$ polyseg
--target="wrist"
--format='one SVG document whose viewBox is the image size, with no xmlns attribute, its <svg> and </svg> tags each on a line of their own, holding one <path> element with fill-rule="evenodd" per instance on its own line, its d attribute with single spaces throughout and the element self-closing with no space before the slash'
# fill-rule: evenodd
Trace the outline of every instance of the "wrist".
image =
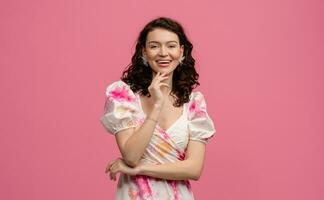
<svg viewBox="0 0 324 200">
<path fill-rule="evenodd" d="M 136 175 L 142 175 L 143 171 L 143 164 L 138 164 L 140 165 L 136 166 L 135 171 L 136 169 Z"/>
<path fill-rule="evenodd" d="M 158 123 L 158 120 L 153 118 L 149 116 L 148 116 L 145 118 L 153 121 L 153 122 Z"/>
</svg>

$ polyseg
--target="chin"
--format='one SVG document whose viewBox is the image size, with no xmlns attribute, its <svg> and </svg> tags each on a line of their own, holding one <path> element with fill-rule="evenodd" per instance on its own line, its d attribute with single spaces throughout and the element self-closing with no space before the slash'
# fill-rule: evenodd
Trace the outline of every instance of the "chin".
<svg viewBox="0 0 324 200">
<path fill-rule="evenodd" d="M 168 73 L 166 74 L 172 73 L 175 69 L 177 67 L 172 66 L 168 67 L 164 67 L 154 66 L 154 68 L 152 68 L 153 71 L 157 73 L 157 72 L 164 73 Z"/>
<path fill-rule="evenodd" d="M 173 69 L 168 68 L 170 69 L 166 68 L 156 68 L 158 69 L 153 69 L 153 71 L 157 73 L 157 72 L 170 74 L 171 73 L 175 70 L 172 68 Z"/>
</svg>

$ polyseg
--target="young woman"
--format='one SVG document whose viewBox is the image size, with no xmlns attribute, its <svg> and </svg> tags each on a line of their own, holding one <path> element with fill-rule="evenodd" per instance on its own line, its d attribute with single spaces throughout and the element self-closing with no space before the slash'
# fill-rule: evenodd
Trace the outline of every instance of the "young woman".
<svg viewBox="0 0 324 200">
<path fill-rule="evenodd" d="M 205 154 L 205 145 L 215 132 L 214 125 L 207 112 L 203 93 L 193 90 L 198 84 L 198 75 L 194 67 L 195 61 L 191 54 L 193 46 L 186 36 L 181 25 L 173 19 L 161 17 L 148 23 L 140 33 L 136 47 L 136 51 L 132 58 L 132 62 L 123 73 L 121 80 L 111 83 L 106 90 L 107 97 L 104 114 L 100 119 L 107 131 L 115 135 L 118 146 L 122 156 L 112 161 L 107 165 L 106 170 L 112 180 L 116 180 L 117 174 L 120 173 L 116 196 L 117 200 L 162 199 L 189 200 L 194 198 L 190 185 L 189 180 L 198 180 L 202 172 Z"/>
</svg>

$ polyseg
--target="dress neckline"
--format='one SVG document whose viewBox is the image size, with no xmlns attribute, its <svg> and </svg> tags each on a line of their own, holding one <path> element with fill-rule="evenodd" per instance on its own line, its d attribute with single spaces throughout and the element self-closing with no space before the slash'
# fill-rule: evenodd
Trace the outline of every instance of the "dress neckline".
<svg viewBox="0 0 324 200">
<path fill-rule="evenodd" d="M 162 128 L 157 122 L 156 126 L 161 130 L 166 133 L 169 133 L 172 129 L 174 127 L 178 124 L 185 115 L 186 111 L 186 107 L 187 103 L 184 103 L 182 107 L 182 112 L 180 116 L 166 129 Z M 143 109 L 141 99 L 140 100 L 140 95 L 137 93 L 135 94 L 138 100 L 138 102 L 141 112 L 143 116 L 143 118 L 146 118 L 147 116 Z"/>
</svg>

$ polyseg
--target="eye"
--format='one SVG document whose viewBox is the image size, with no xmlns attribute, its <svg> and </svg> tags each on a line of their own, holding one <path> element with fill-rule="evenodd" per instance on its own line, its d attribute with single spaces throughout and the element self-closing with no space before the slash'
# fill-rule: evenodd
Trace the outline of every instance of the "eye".
<svg viewBox="0 0 324 200">
<path fill-rule="evenodd" d="M 154 49 L 152 48 L 157 48 L 157 46 L 156 45 L 153 45 L 149 47 L 151 48 Z"/>
<path fill-rule="evenodd" d="M 171 48 L 175 48 L 177 46 L 173 45 L 168 46 Z"/>
</svg>

